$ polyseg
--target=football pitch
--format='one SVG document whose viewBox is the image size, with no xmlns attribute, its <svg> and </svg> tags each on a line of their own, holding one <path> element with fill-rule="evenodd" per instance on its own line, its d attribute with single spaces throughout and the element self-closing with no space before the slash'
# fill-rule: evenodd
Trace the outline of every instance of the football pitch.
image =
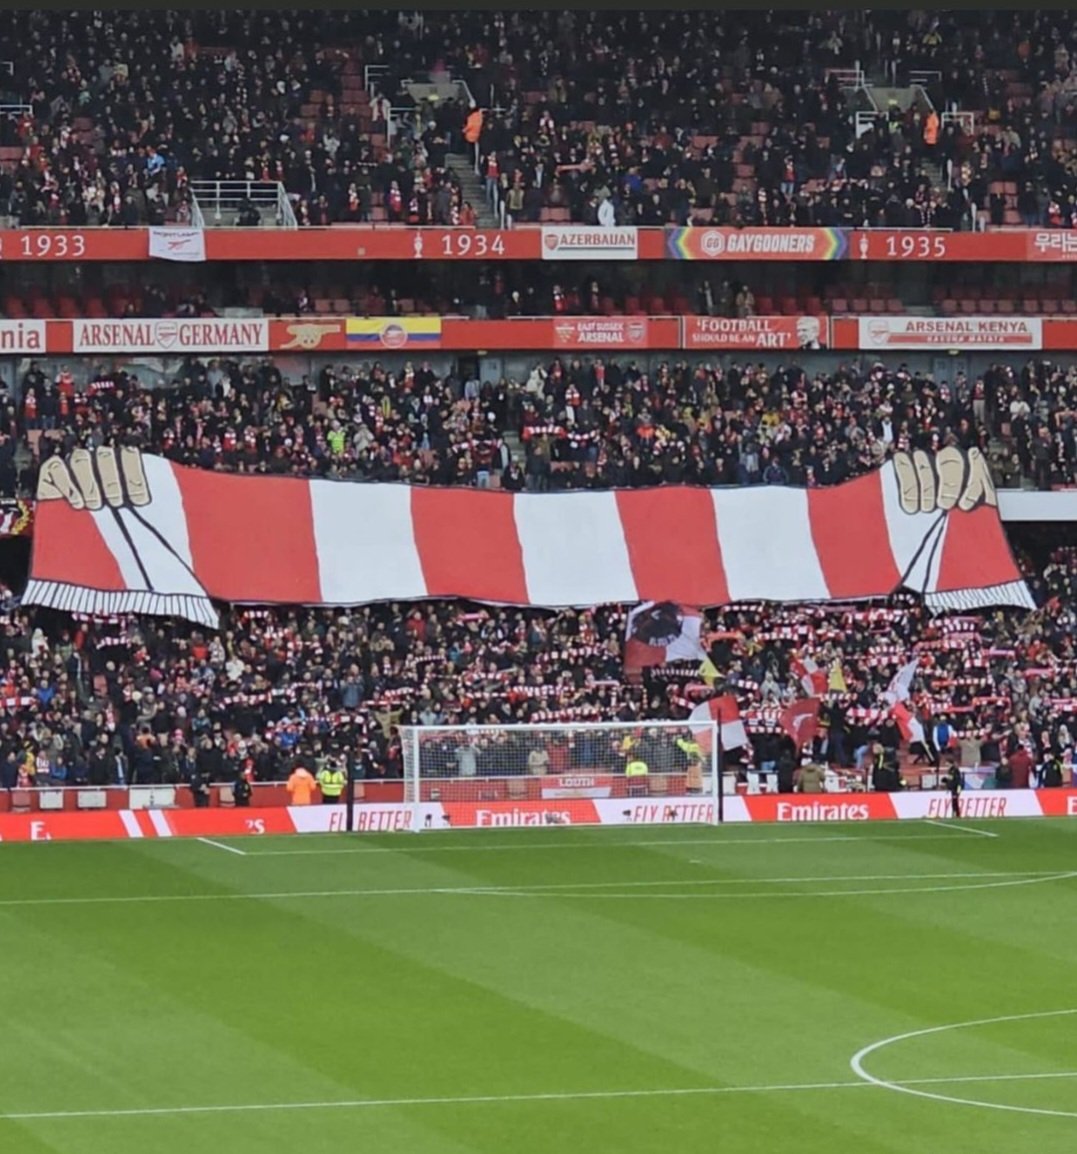
<svg viewBox="0 0 1077 1154">
<path fill-rule="evenodd" d="M 1077 822 L 1011 820 L 1005 822 L 465 831 L 454 833 L 0 845 L 0 960 L 5 980 L 0 1017 L 0 1153 L 155 1154 L 370 1151 L 374 1154 L 613 1152 L 857 1154 L 1074 1154 L 1077 1142 Z"/>
</svg>

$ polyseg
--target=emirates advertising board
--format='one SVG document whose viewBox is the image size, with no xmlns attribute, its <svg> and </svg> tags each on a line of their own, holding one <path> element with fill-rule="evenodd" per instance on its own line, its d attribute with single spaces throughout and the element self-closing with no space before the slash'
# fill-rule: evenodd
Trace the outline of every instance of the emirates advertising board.
<svg viewBox="0 0 1077 1154">
<path fill-rule="evenodd" d="M 360 803 L 354 809 L 355 834 L 484 828 L 497 829 L 564 827 L 578 825 L 665 825 L 716 824 L 716 801 L 699 795 L 662 798 L 551 798 L 522 801 L 395 803 Z M 0 814 L 0 841 L 109 840 L 182 837 L 251 837 L 288 834 L 345 832 L 345 806 L 276 807 L 243 809 L 225 808 L 204 809 L 68 811 Z M 725 823 L 827 824 L 903 820 L 943 820 L 951 818 L 951 796 L 935 791 L 899 793 L 731 796 L 724 799 L 723 816 Z M 962 818 L 983 820 L 1025 817 L 1077 817 L 1077 789 L 1046 790 L 968 790 L 960 800 Z"/>
</svg>

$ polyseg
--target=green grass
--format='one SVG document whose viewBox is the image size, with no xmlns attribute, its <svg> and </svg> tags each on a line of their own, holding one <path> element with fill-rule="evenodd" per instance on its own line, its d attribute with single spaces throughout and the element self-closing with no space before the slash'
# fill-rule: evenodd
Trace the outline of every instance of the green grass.
<svg viewBox="0 0 1077 1154">
<path fill-rule="evenodd" d="M 0 846 L 0 951 L 5 979 L 0 1014 L 0 1153 L 151 1154 L 369 1151 L 378 1154 L 545 1154 L 618 1152 L 856 1154 L 1071 1154 L 1077 1146 L 1077 1014 L 1028 1015 L 1077 1009 L 1077 822 L 1011 821 L 944 828 L 924 823 L 813 827 L 498 830 L 414 835 L 235 840 L 245 857 L 193 840 Z M 1016 1019 L 913 1037 L 867 1055 L 865 1070 L 918 1091 L 1022 1109 L 1010 1111 L 925 1098 L 859 1081 L 849 1060 L 873 1042 L 927 1028 L 1008 1016 Z"/>
</svg>

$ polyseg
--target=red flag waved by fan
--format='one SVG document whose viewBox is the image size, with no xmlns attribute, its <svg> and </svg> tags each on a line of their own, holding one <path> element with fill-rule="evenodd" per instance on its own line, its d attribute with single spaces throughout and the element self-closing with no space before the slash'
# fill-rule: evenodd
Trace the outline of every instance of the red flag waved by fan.
<svg viewBox="0 0 1077 1154">
<path fill-rule="evenodd" d="M 792 702 L 783 712 L 780 719 L 782 729 L 793 741 L 799 750 L 814 740 L 818 730 L 818 712 L 821 699 L 813 697 Z"/>
<path fill-rule="evenodd" d="M 903 739 L 906 743 L 913 744 L 919 743 L 924 744 L 925 740 L 925 734 L 922 724 L 904 701 L 892 705 L 891 714 L 897 723 Z"/>
<path fill-rule="evenodd" d="M 731 695 L 723 695 L 704 702 L 695 708 L 690 715 L 689 722 L 696 740 L 702 752 L 709 753 L 711 746 L 711 730 L 708 723 L 717 722 L 719 727 L 721 748 L 728 750 L 746 747 L 749 743 L 748 735 L 740 715 L 736 699 Z"/>
<path fill-rule="evenodd" d="M 699 662 L 707 657 L 701 641 L 702 614 L 700 610 L 666 602 L 645 602 L 632 610 L 627 617 L 625 649 L 625 667 L 627 674 L 638 673 L 642 668 L 684 661 Z"/>
<path fill-rule="evenodd" d="M 805 693 L 809 696 L 818 696 L 826 693 L 828 688 L 828 674 L 826 670 L 820 668 L 812 657 L 793 658 L 790 664 L 791 673 L 799 679 Z"/>
</svg>

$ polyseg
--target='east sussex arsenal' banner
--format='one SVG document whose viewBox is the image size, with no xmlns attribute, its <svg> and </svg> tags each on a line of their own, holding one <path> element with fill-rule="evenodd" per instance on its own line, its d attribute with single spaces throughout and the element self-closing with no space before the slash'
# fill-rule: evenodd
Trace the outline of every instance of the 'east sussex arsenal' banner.
<svg viewBox="0 0 1077 1154">
<path fill-rule="evenodd" d="M 218 618 L 212 602 L 332 605 L 439 598 L 546 607 L 667 601 L 703 607 L 740 601 L 819 602 L 880 597 L 904 587 L 922 593 L 931 608 L 965 610 L 997 605 L 1034 606 L 1005 539 L 986 462 L 978 451 L 898 454 L 880 470 L 836 487 L 808 489 L 773 486 L 711 489 L 677 486 L 633 490 L 525 493 L 225 474 L 184 467 L 130 448 L 102 448 L 47 460 L 40 471 L 31 574 L 22 603 L 88 614 L 137 613 L 183 617 L 215 628 Z"/>
<path fill-rule="evenodd" d="M 570 317 L 556 317 L 552 322 L 554 347 L 561 349 L 600 348 L 648 348 L 649 320 L 645 317 Z"/>
</svg>

